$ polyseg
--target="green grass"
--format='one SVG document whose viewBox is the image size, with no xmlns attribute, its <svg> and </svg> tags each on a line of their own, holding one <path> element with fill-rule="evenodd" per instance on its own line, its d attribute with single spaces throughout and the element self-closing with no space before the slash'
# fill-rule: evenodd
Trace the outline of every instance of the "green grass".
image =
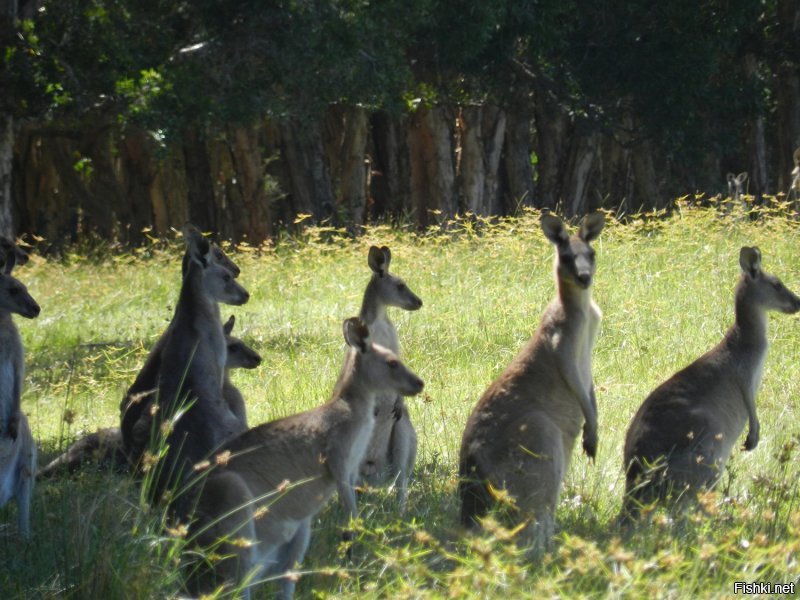
<svg viewBox="0 0 800 600">
<path fill-rule="evenodd" d="M 596 244 L 598 263 L 594 296 L 605 314 L 593 361 L 600 414 L 600 448 L 594 465 L 576 450 L 557 513 L 559 532 L 555 551 L 534 563 L 517 550 L 508 531 L 498 526 L 482 537 L 463 537 L 457 527 L 457 458 L 463 424 L 478 398 L 536 328 L 542 310 L 553 294 L 552 249 L 542 235 L 534 213 L 494 225 L 462 221 L 449 231 L 420 235 L 378 227 L 353 242 L 331 230 L 309 230 L 303 239 L 282 240 L 275 248 L 234 252 L 252 300 L 242 308 L 223 307 L 223 316 L 237 314 L 236 331 L 265 357 L 260 369 L 233 373 L 247 401 L 251 424 L 314 407 L 328 398 L 344 355 L 341 320 L 357 313 L 369 273 L 365 259 L 369 244 L 388 244 L 393 250 L 393 268 L 426 303 L 417 313 L 391 312 L 399 330 L 405 362 L 426 380 L 425 394 L 408 402 L 421 444 L 406 517 L 398 520 L 390 497 L 380 490 L 361 495 L 362 528 L 352 562 L 344 561 L 338 543 L 343 514 L 334 501 L 318 518 L 297 594 L 312 597 L 473 597 L 547 595 L 716 597 L 732 594 L 734 581 L 794 581 L 800 571 L 800 514 L 795 444 L 800 437 L 797 408 L 800 337 L 797 318 L 780 315 L 770 317 L 770 349 L 757 402 L 762 425 L 760 446 L 750 454 L 736 450 L 718 491 L 704 500 L 710 515 L 677 522 L 660 513 L 649 527 L 624 540 L 614 524 L 624 486 L 621 459 L 624 435 L 630 418 L 652 388 L 717 342 L 733 319 L 732 294 L 739 273 L 738 252 L 741 245 L 759 245 L 766 270 L 781 276 L 789 288 L 800 292 L 800 225 L 778 213 L 754 219 L 685 206 L 668 218 L 632 218 L 625 224 L 609 223 Z M 180 245 L 158 243 L 140 252 L 97 259 L 78 252 L 59 261 L 34 260 L 17 273 L 43 308 L 37 321 L 17 320 L 26 346 L 28 370 L 23 405 L 40 446 L 41 464 L 78 435 L 117 423 L 120 399 L 170 318 L 179 287 Z M 145 598 L 179 595 L 182 541 L 161 531 L 159 515 L 141 508 L 137 486 L 123 476 L 89 472 L 41 483 L 35 489 L 31 543 L 23 544 L 16 537 L 14 503 L 0 510 L 0 597 Z M 264 585 L 255 596 L 268 596 L 272 589 Z"/>
</svg>

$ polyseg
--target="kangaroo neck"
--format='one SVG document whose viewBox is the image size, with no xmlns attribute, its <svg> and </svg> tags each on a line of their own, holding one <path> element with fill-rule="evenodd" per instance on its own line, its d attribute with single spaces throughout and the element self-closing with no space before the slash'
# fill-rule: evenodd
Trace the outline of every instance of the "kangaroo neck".
<svg viewBox="0 0 800 600">
<path fill-rule="evenodd" d="M 208 297 L 203 286 L 203 272 L 201 267 L 191 260 L 184 278 L 176 311 L 176 316 L 182 316 L 193 321 L 199 318 L 219 317 L 219 308 L 216 302 Z"/>
<path fill-rule="evenodd" d="M 726 337 L 735 348 L 745 353 L 754 353 L 759 355 L 766 352 L 768 343 L 767 336 L 767 316 L 766 311 L 759 307 L 755 306 L 746 298 L 743 290 L 737 290 L 735 306 L 735 322 L 726 335 Z"/>
<path fill-rule="evenodd" d="M 361 382 L 362 377 L 359 372 L 360 364 L 355 350 L 349 350 L 344 367 L 337 382 L 333 392 L 332 401 L 341 400 L 347 403 L 355 410 L 363 409 L 365 411 L 372 412 L 374 405 L 375 393 Z"/>
<path fill-rule="evenodd" d="M 565 311 L 569 313 L 578 312 L 584 312 L 588 311 L 591 301 L 591 292 L 590 288 L 582 289 L 557 277 L 557 285 L 558 297 Z"/>
<path fill-rule="evenodd" d="M 387 320 L 386 305 L 381 301 L 377 290 L 378 284 L 378 275 L 373 275 L 365 291 L 359 316 L 362 321 L 369 326 L 379 320 Z"/>
</svg>

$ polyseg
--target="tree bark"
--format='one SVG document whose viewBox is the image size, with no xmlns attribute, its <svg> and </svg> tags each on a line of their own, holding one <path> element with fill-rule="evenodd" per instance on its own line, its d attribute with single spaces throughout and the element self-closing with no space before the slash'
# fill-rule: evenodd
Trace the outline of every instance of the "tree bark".
<svg viewBox="0 0 800 600">
<path fill-rule="evenodd" d="M 347 223 L 358 228 L 364 225 L 367 214 L 367 182 L 368 178 L 366 156 L 367 140 L 369 132 L 369 122 L 367 113 L 364 108 L 356 106 L 347 108 L 344 112 L 344 133 L 339 154 L 340 162 L 339 193 L 337 197 L 337 204 Z"/>
<path fill-rule="evenodd" d="M 441 106 L 432 108 L 419 108 L 410 119 L 408 134 L 408 143 L 410 159 L 411 194 L 416 220 L 420 227 L 425 228 L 431 225 L 441 225 L 454 217 L 456 212 L 455 163 L 453 139 L 454 135 L 454 116 L 450 107 Z"/>
<path fill-rule="evenodd" d="M 238 127 L 233 131 L 229 145 L 235 171 L 235 178 L 243 203 L 243 214 L 245 225 L 244 233 L 250 243 L 259 244 L 268 239 L 272 234 L 272 224 L 264 186 L 264 177 L 263 158 L 259 141 L 258 129 L 252 126 Z"/>
<path fill-rule="evenodd" d="M 388 111 L 378 110 L 371 117 L 372 143 L 373 141 L 371 184 L 370 193 L 373 200 L 371 218 L 376 219 L 387 213 L 399 217 L 412 210 L 412 204 L 410 186 L 410 157 L 405 134 L 408 126 L 408 119 L 404 117 L 393 117 Z"/>
<path fill-rule="evenodd" d="M 0 235 L 13 238 L 15 233 L 12 217 L 12 183 L 14 144 L 14 122 L 10 107 L 6 108 L 4 101 L 0 105 Z M 10 42 L 15 32 L 18 12 L 18 0 L 0 0 L 0 48 L 5 48 L 6 44 Z"/>
<path fill-rule="evenodd" d="M 763 195 L 768 192 L 767 155 L 765 133 L 765 122 L 763 114 L 758 112 L 753 115 L 749 125 L 748 138 L 750 170 L 747 185 L 747 191 L 754 196 L 756 204 L 761 204 Z M 758 62 L 756 56 L 751 53 L 746 55 L 744 61 L 744 66 L 746 77 L 755 86 L 759 77 L 758 72 Z"/>
<path fill-rule="evenodd" d="M 569 117 L 565 112 L 550 95 L 546 89 L 537 89 L 534 101 L 535 129 L 535 147 L 538 160 L 536 194 L 533 204 L 538 208 L 554 209 L 560 200 L 561 190 L 562 166 L 567 158 L 568 136 L 571 128 Z"/>
<path fill-rule="evenodd" d="M 561 185 L 562 195 L 562 211 L 568 218 L 588 213 L 592 205 L 590 194 L 592 187 L 592 178 L 596 165 L 596 159 L 599 143 L 599 134 L 591 131 L 582 131 L 573 135 L 570 152 L 563 174 L 563 180 Z"/>
<path fill-rule="evenodd" d="M 791 173 L 795 166 L 793 156 L 795 150 L 800 148 L 800 58 L 797 54 L 800 47 L 800 4 L 795 0 L 778 0 L 777 7 L 778 26 L 775 35 L 783 60 L 779 61 L 776 96 L 777 104 L 776 108 L 778 177 L 778 191 L 788 192 L 791 184 Z"/>
<path fill-rule="evenodd" d="M 482 105 L 462 108 L 459 120 L 461 138 L 458 166 L 458 185 L 464 210 L 480 216 L 490 216 L 503 214 L 502 200 L 500 196 L 500 165 L 506 129 L 506 114 L 496 106 Z"/>
<path fill-rule="evenodd" d="M 212 178 L 211 169 L 205 138 L 196 127 L 187 127 L 183 132 L 182 146 L 187 187 L 188 220 L 203 231 L 217 231 L 214 189 L 214 182 Z"/>
<path fill-rule="evenodd" d="M 505 204 L 507 214 L 514 214 L 523 206 L 532 206 L 534 202 L 534 191 L 533 174 L 531 164 L 531 144 L 530 125 L 531 119 L 518 109 L 512 109 L 507 113 L 506 134 L 504 139 L 503 162 L 505 181 L 504 189 L 507 197 Z"/>
</svg>

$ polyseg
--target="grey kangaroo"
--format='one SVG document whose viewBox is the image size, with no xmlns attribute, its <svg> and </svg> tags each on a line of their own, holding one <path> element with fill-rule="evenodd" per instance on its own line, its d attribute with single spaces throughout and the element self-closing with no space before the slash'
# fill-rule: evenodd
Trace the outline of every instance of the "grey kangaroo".
<svg viewBox="0 0 800 600">
<path fill-rule="evenodd" d="M 123 452 L 134 468 L 138 467 L 143 454 L 150 444 L 152 419 L 150 413 L 154 395 L 158 385 L 158 375 L 161 364 L 162 353 L 172 327 L 172 321 L 149 353 L 144 365 L 123 398 L 120 407 L 121 418 L 120 424 Z M 230 276 L 235 279 L 240 273 L 239 267 L 215 244 L 209 242 L 210 251 L 207 256 L 208 261 L 227 270 Z M 203 237 L 199 230 L 188 223 L 184 228 L 184 239 L 187 249 L 182 260 L 182 276 L 186 275 L 190 261 L 189 245 Z"/>
<path fill-rule="evenodd" d="M 126 456 L 123 450 L 121 429 L 112 427 L 101 429 L 78 440 L 65 451 L 37 472 L 37 479 L 50 477 L 63 470 L 73 473 L 89 462 L 102 467 L 110 466 L 123 471 L 142 457 L 137 456 L 135 462 Z M 223 397 L 232 412 L 241 422 L 244 428 L 247 428 L 246 410 L 242 394 L 230 379 L 230 371 L 237 368 L 254 369 L 261 364 L 261 356 L 240 339 L 231 335 L 235 320 L 232 315 L 223 327 L 226 338 L 227 353 L 223 384 Z M 149 440 L 152 424 L 149 412 L 144 412 L 136 424 L 136 428 L 141 428 L 141 432 L 136 435 L 137 439 Z"/>
<path fill-rule="evenodd" d="M 14 497 L 18 508 L 18 524 L 20 535 L 24 538 L 30 537 L 30 504 L 36 468 L 36 446 L 26 417 L 21 408 L 21 393 L 24 376 L 24 351 L 18 331 L 11 317 L 12 313 L 31 319 L 39 315 L 40 307 L 27 291 L 26 287 L 11 274 L 17 262 L 16 248 L 9 248 L 6 243 L 0 253 L 0 507 Z"/>
<path fill-rule="evenodd" d="M 767 332 L 767 310 L 793 314 L 800 310 L 800 298 L 786 288 L 778 278 L 762 271 L 760 250 L 754 247 L 742 247 L 739 258 L 742 273 L 735 291 L 735 320 L 720 343 L 656 388 L 646 399 L 632 420 L 626 436 L 624 451 L 624 466 L 626 473 L 626 493 L 621 517 L 622 523 L 628 523 L 639 514 L 642 506 L 673 493 L 679 495 L 688 490 L 695 492 L 704 487 L 711 488 L 717 481 L 746 422 L 750 429 L 744 443 L 744 450 L 753 450 L 759 442 L 759 428 L 755 400 L 768 347 Z"/>
<path fill-rule="evenodd" d="M 344 322 L 344 335 L 349 348 L 345 363 L 330 400 L 320 407 L 258 426 L 227 442 L 223 448 L 231 453 L 228 461 L 212 470 L 205 482 L 196 509 L 198 537 L 201 544 L 208 545 L 222 539 L 242 538 L 254 541 L 253 545 L 226 543 L 218 551 L 229 558 L 217 563 L 212 577 L 200 585 L 211 589 L 223 582 L 240 584 L 246 580 L 256 582 L 264 576 L 284 574 L 301 563 L 310 540 L 312 519 L 323 507 L 336 490 L 352 518 L 356 515 L 357 507 L 354 487 L 373 427 L 376 395 L 389 392 L 407 395 L 417 394 L 423 390 L 423 381 L 413 373 L 389 350 L 371 342 L 368 328 L 355 317 Z M 294 593 L 295 577 L 281 577 L 281 597 L 290 598 Z M 249 599 L 249 586 L 243 595 Z"/>
<path fill-rule="evenodd" d="M 399 512 L 405 511 L 408 483 L 415 461 L 417 448 L 417 436 L 402 395 L 394 393 L 377 395 L 375 407 L 375 426 L 360 472 L 362 481 L 374 486 L 396 481 Z M 400 347 L 396 328 L 387 316 L 387 307 L 396 307 L 413 312 L 422 307 L 422 301 L 409 288 L 403 280 L 388 272 L 392 254 L 388 247 L 372 246 L 368 254 L 368 262 L 372 275 L 365 291 L 359 317 L 369 330 L 372 341 L 389 349 L 396 354 L 400 355 Z"/>
<path fill-rule="evenodd" d="M 244 430 L 244 426 L 228 407 L 222 393 L 227 352 L 225 336 L 220 317 L 218 302 L 235 305 L 245 304 L 249 298 L 247 291 L 236 282 L 229 270 L 212 260 L 212 249 L 207 239 L 191 233 L 187 251 L 187 263 L 180 294 L 161 354 L 157 378 L 159 407 L 154 416 L 154 431 L 161 431 L 168 426 L 166 438 L 167 451 L 157 468 L 153 486 L 154 500 L 162 499 L 165 491 L 172 494 L 188 481 L 194 465 L 204 459 L 226 439 Z M 173 510 L 179 517 L 186 514 L 188 494 L 172 505 Z"/>
<path fill-rule="evenodd" d="M 515 502 L 520 523 L 526 524 L 520 540 L 538 553 L 547 548 L 556 528 L 554 514 L 577 435 L 583 429 L 583 449 L 590 458 L 595 456 L 597 444 L 597 409 L 591 370 L 591 356 L 601 317 L 600 310 L 590 297 L 595 265 L 595 253 L 590 244 L 605 226 L 603 214 L 593 213 L 584 218 L 577 234 L 570 236 L 562 222 L 555 216 L 543 215 L 541 223 L 545 235 L 556 247 L 554 272 L 557 294 L 545 310 L 537 331 L 508 367 L 486 390 L 469 418 L 463 435 L 460 453 L 460 477 L 461 523 L 468 528 L 474 528 L 494 503 L 493 489 L 507 490 Z"/>
</svg>

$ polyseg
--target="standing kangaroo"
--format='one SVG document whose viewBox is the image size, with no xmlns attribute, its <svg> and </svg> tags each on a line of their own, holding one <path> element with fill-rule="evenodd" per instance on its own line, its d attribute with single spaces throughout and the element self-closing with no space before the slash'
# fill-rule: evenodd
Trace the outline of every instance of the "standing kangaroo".
<svg viewBox="0 0 800 600">
<path fill-rule="evenodd" d="M 141 447 L 140 454 L 133 460 L 124 454 L 121 429 L 113 427 L 102 429 L 87 435 L 73 443 L 68 449 L 37 472 L 37 479 L 44 479 L 64 470 L 72 474 L 89 462 L 101 465 L 124 469 L 138 462 L 146 446 Z M 247 428 L 246 410 L 242 394 L 230 379 L 230 370 L 238 368 L 253 369 L 259 366 L 262 360 L 260 355 L 240 339 L 230 335 L 235 321 L 232 315 L 223 327 L 226 338 L 227 355 L 223 381 L 223 398 L 231 411 L 242 423 L 243 428 Z M 150 438 L 152 421 L 151 414 L 145 410 L 135 426 L 141 430 L 134 436 L 146 443 Z"/>
<path fill-rule="evenodd" d="M 789 195 L 793 195 L 795 202 L 800 196 L 800 148 L 796 148 L 793 154 L 794 167 L 790 173 L 791 181 L 790 180 Z"/>
<path fill-rule="evenodd" d="M 755 401 L 768 348 L 767 331 L 767 310 L 794 313 L 800 311 L 800 298 L 786 288 L 778 278 L 762 271 L 760 250 L 754 247 L 742 247 L 739 258 L 742 273 L 735 292 L 735 321 L 719 344 L 656 388 L 646 399 L 634 417 L 626 435 L 624 451 L 624 467 L 626 471 L 626 492 L 622 516 L 623 523 L 636 517 L 642 504 L 664 497 L 671 491 L 698 490 L 716 483 L 745 424 L 749 421 L 749 431 L 744 443 L 744 450 L 754 450 L 759 440 L 759 423 L 756 412 Z"/>
<path fill-rule="evenodd" d="M 405 507 L 408 483 L 415 462 L 417 447 L 417 436 L 402 395 L 394 393 L 377 395 L 375 405 L 375 425 L 360 472 L 361 479 L 374 486 L 396 481 L 398 504 L 401 514 Z M 368 265 L 373 273 L 365 291 L 359 316 L 360 320 L 368 327 L 372 341 L 399 355 L 400 350 L 397 332 L 386 311 L 387 307 L 396 307 L 411 311 L 420 309 L 423 303 L 408 287 L 403 280 L 388 272 L 391 256 L 389 248 L 371 246 L 368 255 Z"/>
<path fill-rule="evenodd" d="M 173 324 L 171 322 L 149 353 L 145 362 L 133 383 L 127 391 L 120 405 L 121 418 L 120 423 L 122 442 L 122 449 L 133 467 L 137 467 L 144 452 L 150 444 L 152 419 L 149 412 L 153 402 L 153 397 L 158 386 L 158 374 L 161 367 L 162 352 L 170 334 Z M 207 258 L 211 264 L 224 268 L 234 280 L 241 273 L 239 268 L 216 244 L 210 243 Z M 200 231 L 188 223 L 184 228 L 184 239 L 187 249 L 182 260 L 182 276 L 186 275 L 191 260 L 189 246 L 202 238 Z"/>
<path fill-rule="evenodd" d="M 345 363 L 330 400 L 320 407 L 258 426 L 227 442 L 223 448 L 232 454 L 224 465 L 216 467 L 206 479 L 196 510 L 199 543 L 207 546 L 221 539 L 245 538 L 256 542 L 252 544 L 225 543 L 220 553 L 231 557 L 216 564 L 215 582 L 203 582 L 212 588 L 223 581 L 242 583 L 248 575 L 256 582 L 264 576 L 284 574 L 301 563 L 310 540 L 312 519 L 323 507 L 336 490 L 353 519 L 357 511 L 354 486 L 373 428 L 376 395 L 388 393 L 416 395 L 423 389 L 423 381 L 413 373 L 389 350 L 371 342 L 368 328 L 355 317 L 344 321 L 344 336 L 349 348 Z M 295 589 L 294 577 L 281 578 L 281 596 L 290 599 Z"/>
<path fill-rule="evenodd" d="M 15 313 L 31 320 L 40 314 L 40 308 L 22 283 L 10 275 L 17 261 L 16 249 L 6 247 L 0 254 L 0 507 L 13 497 L 16 501 L 18 509 L 18 525 L 21 536 L 27 539 L 30 535 L 30 504 L 36 468 L 36 448 L 27 419 L 21 409 L 21 393 L 24 376 L 24 351 L 18 331 L 10 314 Z"/>
<path fill-rule="evenodd" d="M 506 489 L 514 499 L 522 522 L 529 521 L 522 539 L 539 551 L 547 547 L 555 529 L 554 513 L 578 433 L 583 429 L 583 449 L 590 458 L 595 456 L 597 444 L 597 410 L 591 371 L 591 356 L 602 313 L 591 298 L 591 287 L 595 266 L 595 253 L 590 244 L 603 230 L 604 218 L 600 212 L 584 217 L 577 235 L 570 236 L 562 222 L 554 216 L 544 214 L 541 224 L 544 234 L 556 247 L 555 268 L 556 296 L 546 309 L 536 333 L 506 369 L 486 390 L 469 418 L 463 435 L 460 453 L 460 477 L 461 521 L 464 526 L 474 527 L 493 504 L 494 489 Z"/>
<path fill-rule="evenodd" d="M 230 271 L 212 260 L 212 249 L 208 241 L 200 235 L 191 235 L 187 250 L 186 269 L 178 302 L 162 349 L 157 379 L 159 408 L 153 418 L 159 432 L 165 423 L 171 423 L 166 439 L 168 449 L 156 473 L 154 491 L 157 499 L 166 491 L 174 492 L 177 485 L 184 483 L 195 464 L 204 459 L 226 439 L 244 430 L 244 426 L 230 410 L 222 395 L 227 352 L 225 336 L 220 317 L 218 302 L 240 306 L 249 300 L 248 292 L 235 281 Z M 182 503 L 173 506 L 179 515 L 185 512 L 186 506 Z"/>
<path fill-rule="evenodd" d="M 748 172 L 743 172 L 738 175 L 729 172 L 726 177 L 728 186 L 728 195 L 731 200 L 736 203 L 740 202 L 741 197 L 744 192 L 744 186 L 748 176 Z"/>
</svg>

